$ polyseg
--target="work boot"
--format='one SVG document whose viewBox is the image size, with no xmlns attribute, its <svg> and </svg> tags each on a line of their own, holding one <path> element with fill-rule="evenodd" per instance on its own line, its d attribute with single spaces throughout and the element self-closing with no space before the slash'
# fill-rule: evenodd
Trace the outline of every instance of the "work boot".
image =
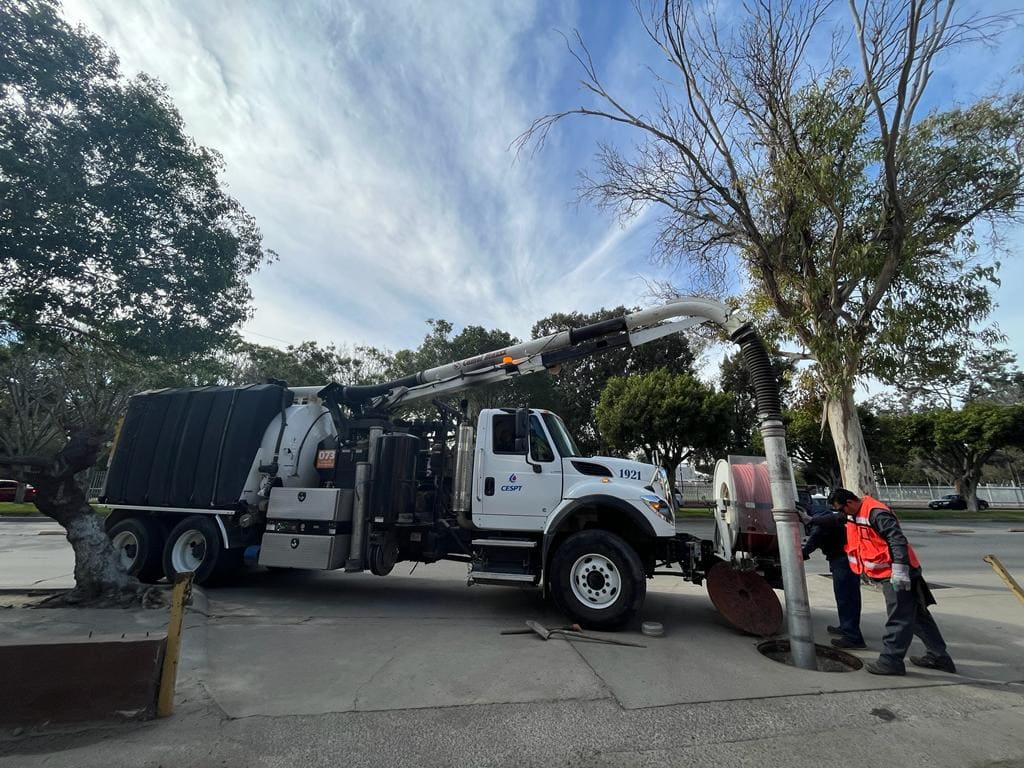
<svg viewBox="0 0 1024 768">
<path fill-rule="evenodd" d="M 844 650 L 862 650 L 868 648 L 863 640 L 856 642 L 840 637 L 831 640 L 831 645 L 836 648 Z"/>
<path fill-rule="evenodd" d="M 842 631 L 840 627 L 832 625 L 828 625 L 826 628 L 827 633 L 833 635 L 842 636 Z"/>
<path fill-rule="evenodd" d="M 919 667 L 939 670 L 954 674 L 956 673 L 956 667 L 951 657 L 947 655 L 943 657 L 934 655 L 929 652 L 922 656 L 910 656 L 911 663 Z"/>
<path fill-rule="evenodd" d="M 903 676 L 906 674 L 905 669 L 895 668 L 882 663 L 879 661 L 874 662 L 869 662 L 865 663 L 864 667 L 866 671 L 874 675 L 891 676 Z"/>
</svg>

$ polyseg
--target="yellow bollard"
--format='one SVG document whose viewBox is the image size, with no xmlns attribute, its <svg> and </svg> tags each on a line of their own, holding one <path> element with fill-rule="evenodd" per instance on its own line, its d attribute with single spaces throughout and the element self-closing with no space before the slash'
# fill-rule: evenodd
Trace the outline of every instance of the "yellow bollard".
<svg viewBox="0 0 1024 768">
<path fill-rule="evenodd" d="M 157 706 L 157 717 L 166 717 L 172 715 L 181 640 L 181 636 L 185 605 L 191 593 L 193 572 L 176 574 L 171 600 L 169 621 L 167 631 L 166 644 L 162 667 Z"/>
<path fill-rule="evenodd" d="M 1009 572 L 1005 568 L 995 555 L 990 554 L 983 557 L 985 562 L 989 563 L 998 576 L 1004 581 L 1012 592 L 1024 603 L 1024 591 Z"/>
</svg>

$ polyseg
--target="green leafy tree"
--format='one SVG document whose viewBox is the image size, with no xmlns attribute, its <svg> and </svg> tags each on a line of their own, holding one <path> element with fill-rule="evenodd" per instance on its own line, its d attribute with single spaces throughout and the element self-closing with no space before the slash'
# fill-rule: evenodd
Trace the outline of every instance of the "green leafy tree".
<svg viewBox="0 0 1024 768">
<path fill-rule="evenodd" d="M 984 467 L 1002 449 L 1024 447 L 1024 405 L 1003 405 L 992 403 L 978 402 L 969 404 L 960 410 L 943 409 L 909 414 L 900 420 L 900 433 L 905 445 L 909 446 L 934 470 L 953 485 L 957 492 L 966 498 L 969 511 L 977 511 L 977 486 Z"/>
<path fill-rule="evenodd" d="M 247 276 L 269 257 L 253 219 L 224 190 L 219 180 L 221 157 L 191 140 L 163 85 L 144 74 L 128 80 L 120 74 L 116 55 L 99 39 L 66 23 L 52 0 L 15 0 L 0 5 L 0 334 L 16 358 L 26 353 L 36 361 L 8 365 L 0 412 L 22 416 L 35 414 L 44 424 L 34 441 L 6 440 L 0 458 L 4 473 L 37 486 L 36 507 L 65 526 L 76 556 L 76 587 L 69 600 L 135 599 L 142 587 L 123 570 L 76 476 L 94 463 L 113 428 L 112 410 L 127 389 L 118 385 L 105 394 L 87 381 L 91 364 L 102 355 L 109 360 L 99 367 L 117 371 L 117 380 L 139 378 L 169 362 L 181 365 L 225 339 L 251 309 Z M 59 373 L 64 384 L 48 390 L 48 383 Z"/>
<path fill-rule="evenodd" d="M 194 144 L 163 85 L 145 74 L 129 80 L 119 73 L 117 56 L 97 38 L 62 21 L 57 4 L 48 0 L 18 0 L 0 9 L 0 298 L 0 317 L 8 329 L 27 341 L 83 334 L 123 349 L 178 354 L 212 346 L 249 313 L 250 292 L 245 278 L 266 258 L 255 222 L 221 186 L 222 159 L 213 151 Z"/>
<path fill-rule="evenodd" d="M 315 341 L 306 341 L 283 349 L 241 342 L 232 345 L 219 357 L 220 365 L 225 369 L 221 377 L 225 383 L 240 384 L 258 382 L 271 379 L 282 380 L 292 386 L 325 385 L 330 382 L 350 384 L 362 384 L 380 380 L 385 362 L 378 357 L 378 351 L 358 346 L 352 353 L 333 344 L 322 345 Z"/>
<path fill-rule="evenodd" d="M 985 331 L 978 325 L 989 315 L 997 266 L 981 238 L 987 227 L 1019 221 L 1024 182 L 1024 93 L 996 94 L 962 106 L 925 113 L 934 63 L 952 49 L 994 39 L 1012 20 L 1006 17 L 961 14 L 950 0 L 849 3 L 849 25 L 836 21 L 828 0 L 765 2 L 746 6 L 742 16 L 720 14 L 715 7 L 678 0 L 662 0 L 640 15 L 665 68 L 652 73 L 655 100 L 640 106 L 632 94 L 612 93 L 601 79 L 596 62 L 579 38 L 573 52 L 583 71 L 584 105 L 540 118 L 520 137 L 520 146 L 540 145 L 556 123 L 572 115 L 596 118 L 635 133 L 639 141 L 629 153 L 603 142 L 596 159 L 597 171 L 585 174 L 581 194 L 628 217 L 651 205 L 662 213 L 656 257 L 670 264 L 686 264 L 705 285 L 719 291 L 739 263 L 751 280 L 746 303 L 773 335 L 798 342 L 815 361 L 845 486 L 870 493 L 876 487 L 854 398 L 857 382 L 868 375 L 890 384 L 900 382 L 906 352 L 948 368 L 951 351 L 969 349 Z M 852 46 L 818 46 L 830 33 L 848 38 Z"/>
<path fill-rule="evenodd" d="M 595 421 L 595 411 L 604 389 L 612 378 L 646 373 L 666 366 L 675 372 L 692 372 L 694 353 L 687 339 L 679 334 L 673 334 L 633 349 L 628 347 L 612 349 L 598 354 L 563 363 L 556 377 L 554 386 L 540 393 L 547 396 L 540 407 L 546 407 L 558 413 L 573 433 L 582 452 L 589 455 L 605 452 L 612 446 L 603 441 Z M 620 317 L 633 310 L 620 306 L 612 309 L 601 309 L 593 313 L 556 313 L 540 320 L 532 327 L 532 338 L 538 338 L 568 329 L 578 328 L 604 320 Z"/>
<path fill-rule="evenodd" d="M 679 463 L 694 458 L 709 461 L 724 449 L 728 441 L 733 414 L 732 396 L 714 391 L 690 373 L 674 373 L 663 368 L 629 377 L 611 377 L 602 393 L 595 413 L 597 424 L 606 443 L 614 449 L 622 452 L 641 451 L 649 462 L 657 458 L 673 479 Z"/>
</svg>

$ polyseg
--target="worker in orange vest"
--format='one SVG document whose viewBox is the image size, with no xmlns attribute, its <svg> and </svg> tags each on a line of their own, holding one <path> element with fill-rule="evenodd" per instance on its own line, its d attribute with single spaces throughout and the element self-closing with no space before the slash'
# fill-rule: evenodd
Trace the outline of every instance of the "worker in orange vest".
<svg viewBox="0 0 1024 768">
<path fill-rule="evenodd" d="M 834 510 L 847 516 L 847 538 L 846 549 L 851 570 L 881 585 L 886 600 L 887 616 L 882 652 L 878 660 L 864 665 L 869 673 L 881 675 L 905 675 L 904 660 L 915 634 L 926 645 L 926 655 L 911 656 L 909 661 L 916 666 L 955 673 L 956 669 L 941 633 L 928 609 L 935 601 L 922 575 L 920 562 L 901 529 L 898 519 L 885 504 L 869 496 L 859 498 L 847 489 L 837 487 L 827 499 Z"/>
</svg>

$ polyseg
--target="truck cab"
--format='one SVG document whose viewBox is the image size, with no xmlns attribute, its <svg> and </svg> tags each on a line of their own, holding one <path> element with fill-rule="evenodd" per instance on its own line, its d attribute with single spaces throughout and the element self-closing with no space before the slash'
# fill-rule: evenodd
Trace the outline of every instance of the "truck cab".
<svg viewBox="0 0 1024 768">
<path fill-rule="evenodd" d="M 542 584 L 563 611 L 587 626 L 609 628 L 621 625 L 634 615 L 645 595 L 647 578 L 653 576 L 656 564 L 677 559 L 674 499 L 666 472 L 659 467 L 627 459 L 583 456 L 559 415 L 542 409 L 485 409 L 478 416 L 474 450 L 470 522 L 478 533 L 472 537 L 473 555 L 469 577 L 471 583 L 506 584 L 525 582 Z"/>
<path fill-rule="evenodd" d="M 547 532 L 565 510 L 584 498 L 600 496 L 630 505 L 649 525 L 654 537 L 675 536 L 674 502 L 667 476 L 663 469 L 641 462 L 619 458 L 582 456 L 563 420 L 554 412 L 538 409 L 485 409 L 478 417 L 473 496 L 473 521 L 477 528 Z"/>
</svg>

